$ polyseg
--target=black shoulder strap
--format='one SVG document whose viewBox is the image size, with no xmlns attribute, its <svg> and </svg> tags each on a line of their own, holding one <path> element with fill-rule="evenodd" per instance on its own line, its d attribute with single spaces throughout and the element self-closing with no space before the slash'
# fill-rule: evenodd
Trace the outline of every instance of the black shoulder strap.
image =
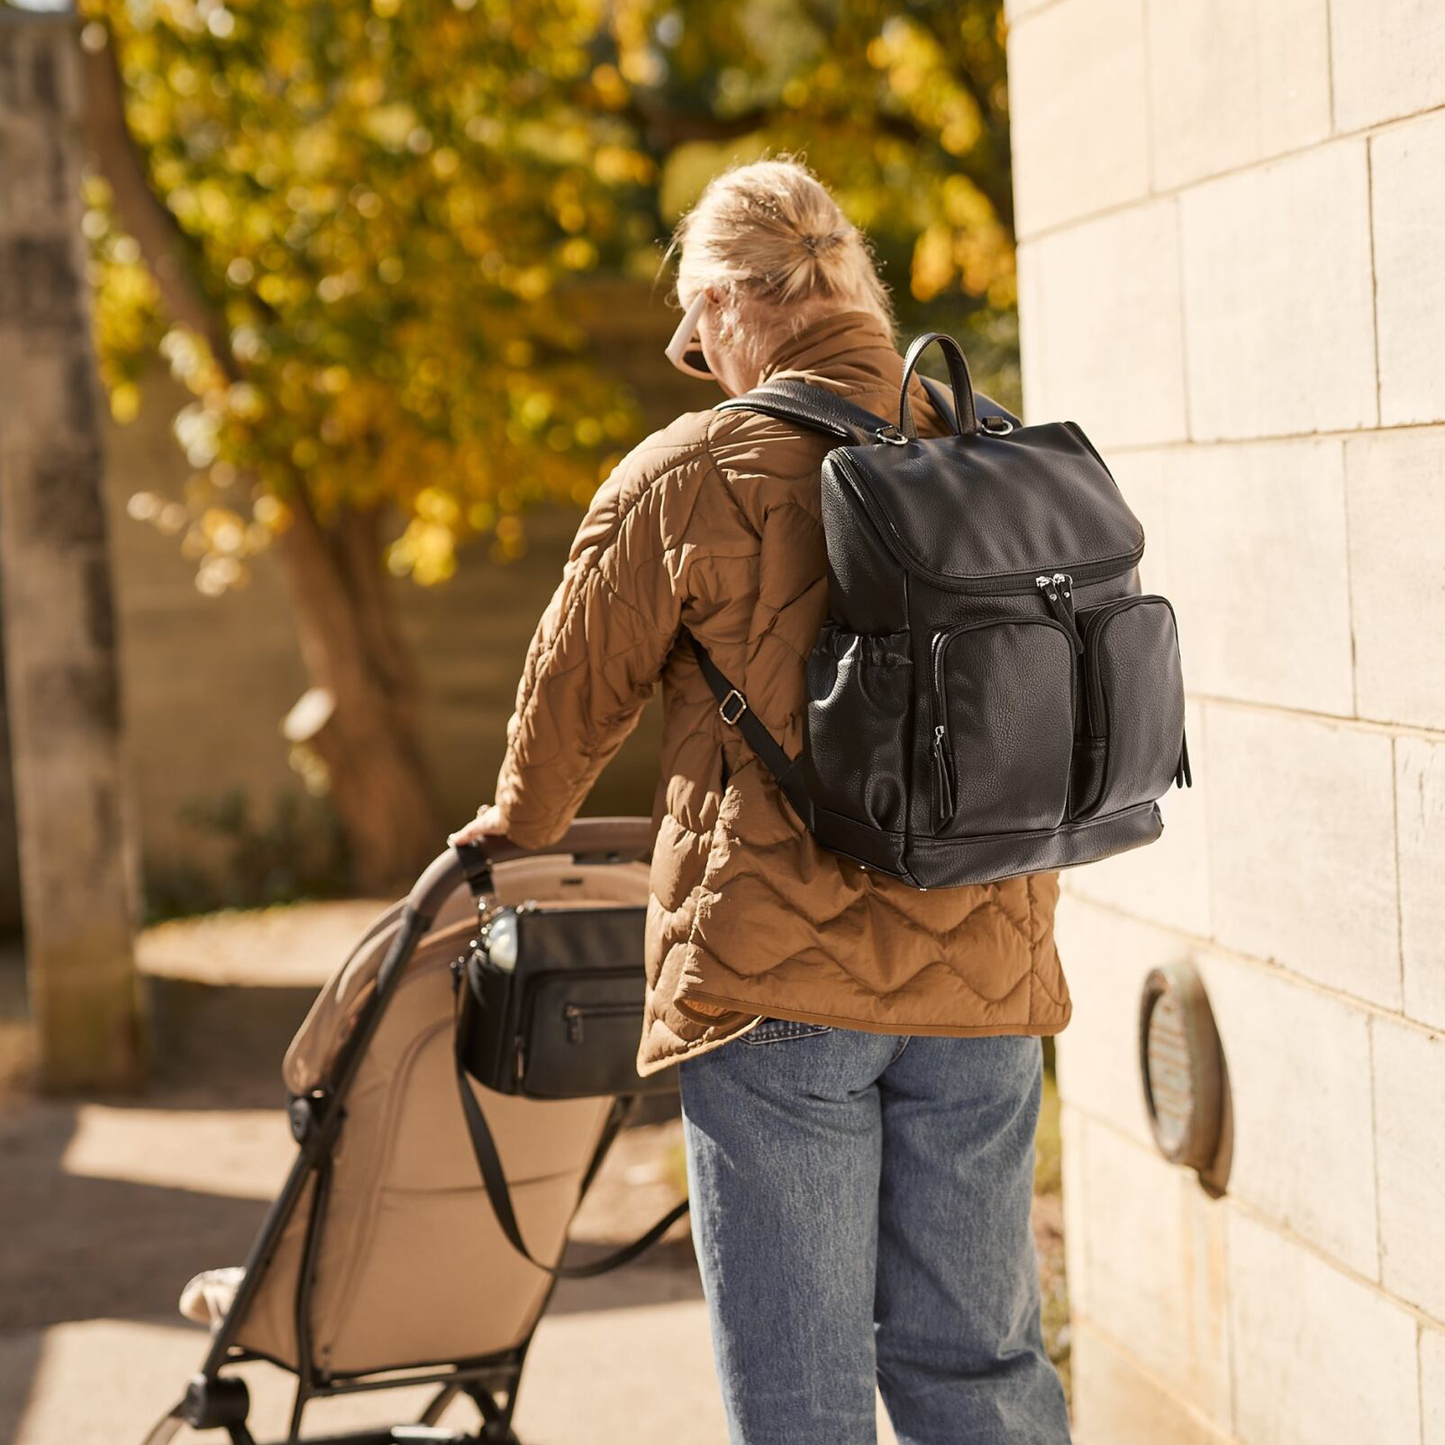
<svg viewBox="0 0 1445 1445">
<path fill-rule="evenodd" d="M 699 640 L 689 632 L 688 636 L 704 677 L 719 703 L 718 712 L 725 722 L 736 727 L 777 781 L 790 805 L 809 829 L 813 827 L 813 811 L 800 758 L 790 759 L 783 748 L 771 735 L 748 705 L 745 697 L 718 668 Z"/>
<path fill-rule="evenodd" d="M 747 393 L 724 400 L 715 407 L 716 411 L 741 410 L 771 415 L 787 420 L 853 445 L 867 444 L 876 440 L 880 431 L 892 433 L 896 430 L 891 423 L 827 389 L 793 379 L 785 378 L 770 382 Z"/>
<path fill-rule="evenodd" d="M 621 1266 L 638 1257 L 659 1240 L 689 1209 L 689 1201 L 683 1200 L 639 1238 L 618 1250 L 599 1259 L 573 1266 L 549 1265 L 535 1258 L 527 1247 L 517 1222 L 509 1188 L 493 1136 L 470 1084 L 463 1059 L 461 1029 L 455 1028 L 454 1060 L 460 1100 L 482 1180 L 503 1233 L 513 1248 L 536 1267 L 557 1278 L 585 1278 L 599 1275 Z"/>
<path fill-rule="evenodd" d="M 851 445 L 863 445 L 879 441 L 881 432 L 892 438 L 898 436 L 896 425 L 827 389 L 785 377 L 719 403 L 713 410 L 745 410 L 787 419 Z M 949 425 L 957 428 L 956 412 L 951 391 L 936 380 L 918 376 L 934 408 Z M 1018 417 L 981 392 L 974 392 L 978 417 L 1001 417 L 1016 427 L 1022 425 Z"/>
</svg>

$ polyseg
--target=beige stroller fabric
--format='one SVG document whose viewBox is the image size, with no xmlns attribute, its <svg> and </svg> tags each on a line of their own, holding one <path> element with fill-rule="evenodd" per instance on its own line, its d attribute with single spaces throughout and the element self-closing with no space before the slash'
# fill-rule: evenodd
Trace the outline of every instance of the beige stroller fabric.
<svg viewBox="0 0 1445 1445">
<path fill-rule="evenodd" d="M 449 967 L 477 934 L 476 907 L 464 886 L 445 902 L 394 992 L 347 1095 L 316 1258 L 309 1324 L 312 1359 L 323 1372 L 345 1375 L 472 1358 L 509 1350 L 527 1340 L 545 1303 L 551 1278 L 517 1254 L 501 1233 L 482 1185 L 458 1100 L 452 1056 L 454 1007 Z M 606 1125 L 611 1099 L 543 1101 L 500 1095 L 473 1085 L 501 1153 L 522 1233 L 536 1257 L 555 1260 L 579 1201 L 582 1181 Z M 288 1090 L 297 1095 L 321 1087 L 374 984 L 379 965 L 399 925 L 401 904 L 377 919 L 318 997 L 286 1055 L 283 1071 Z M 649 877 L 646 863 L 577 864 L 565 855 L 542 855 L 495 865 L 495 901 L 646 905 Z M 297 1277 L 316 1180 L 312 1175 L 236 1337 L 241 1346 L 294 1369 L 297 1363 L 295 1305 Z M 184 1301 L 193 1317 L 216 1319 L 239 1275 L 225 1281 L 198 1275 Z"/>
</svg>

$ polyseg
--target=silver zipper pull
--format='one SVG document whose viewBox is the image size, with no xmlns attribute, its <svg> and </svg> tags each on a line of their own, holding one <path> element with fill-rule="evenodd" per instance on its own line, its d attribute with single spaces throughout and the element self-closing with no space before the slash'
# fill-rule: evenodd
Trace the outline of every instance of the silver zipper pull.
<svg viewBox="0 0 1445 1445">
<path fill-rule="evenodd" d="M 953 815 L 957 807 L 952 770 L 952 764 L 946 740 L 946 726 L 938 723 L 934 728 L 933 752 L 936 795 L 940 821 L 947 822 Z"/>
<path fill-rule="evenodd" d="M 569 1042 L 576 1044 L 582 1042 L 583 1031 L 582 1010 L 576 1005 L 570 1003 L 564 1006 L 563 1014 L 567 1022 L 567 1033 Z"/>
<path fill-rule="evenodd" d="M 1054 615 L 1070 633 L 1075 653 L 1081 655 L 1083 651 L 1083 643 L 1076 621 L 1072 596 L 1072 575 L 1059 571 L 1050 576 L 1042 574 L 1035 578 L 1036 584 L 1044 594 Z"/>
</svg>

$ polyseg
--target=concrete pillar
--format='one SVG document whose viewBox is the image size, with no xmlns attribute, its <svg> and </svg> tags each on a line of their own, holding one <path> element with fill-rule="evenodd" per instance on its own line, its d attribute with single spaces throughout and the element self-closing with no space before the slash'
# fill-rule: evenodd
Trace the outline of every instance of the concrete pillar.
<svg viewBox="0 0 1445 1445">
<path fill-rule="evenodd" d="M 132 941 L 137 876 L 125 828 L 119 695 L 103 481 L 100 401 L 94 368 L 80 228 L 81 93 L 74 21 L 0 11 L 0 469 L 0 572 L 8 707 L 30 998 L 40 1082 L 51 1089 L 120 1086 L 137 1081 L 143 1053 Z"/>
</svg>

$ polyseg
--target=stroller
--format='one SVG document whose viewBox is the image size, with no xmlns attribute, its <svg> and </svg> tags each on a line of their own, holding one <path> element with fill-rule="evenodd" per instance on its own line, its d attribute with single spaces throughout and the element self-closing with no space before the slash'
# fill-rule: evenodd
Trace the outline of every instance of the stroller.
<svg viewBox="0 0 1445 1445">
<path fill-rule="evenodd" d="M 317 997 L 283 1061 L 291 1130 L 300 1148 L 282 1190 L 269 1209 L 244 1267 L 210 1271 L 191 1281 L 181 1299 L 182 1313 L 212 1326 L 210 1349 L 182 1399 L 152 1431 L 145 1445 L 162 1445 L 183 1427 L 227 1431 L 232 1445 L 252 1445 L 247 1382 L 226 1371 L 243 1362 L 265 1360 L 297 1378 L 286 1445 L 299 1441 L 304 1411 L 316 1399 L 404 1386 L 435 1386 L 418 1422 L 345 1434 L 304 1437 L 308 1445 L 433 1441 L 459 1445 L 519 1445 L 510 1426 L 526 1352 L 554 1285 L 554 1274 L 530 1262 L 508 1242 L 478 1173 L 454 1077 L 452 964 L 467 953 L 490 909 L 533 900 L 549 905 L 645 905 L 652 826 L 643 818 L 578 819 L 557 844 L 531 853 L 499 840 L 438 856 L 402 901 L 376 919 Z M 504 1162 L 517 1222 L 533 1257 L 555 1261 L 564 1247 L 573 1215 L 635 1100 L 609 1097 L 546 1101 L 495 1093 L 472 1084 Z M 474 1434 L 437 1428 L 442 1413 L 461 1394 L 471 1399 L 482 1417 Z"/>
</svg>

